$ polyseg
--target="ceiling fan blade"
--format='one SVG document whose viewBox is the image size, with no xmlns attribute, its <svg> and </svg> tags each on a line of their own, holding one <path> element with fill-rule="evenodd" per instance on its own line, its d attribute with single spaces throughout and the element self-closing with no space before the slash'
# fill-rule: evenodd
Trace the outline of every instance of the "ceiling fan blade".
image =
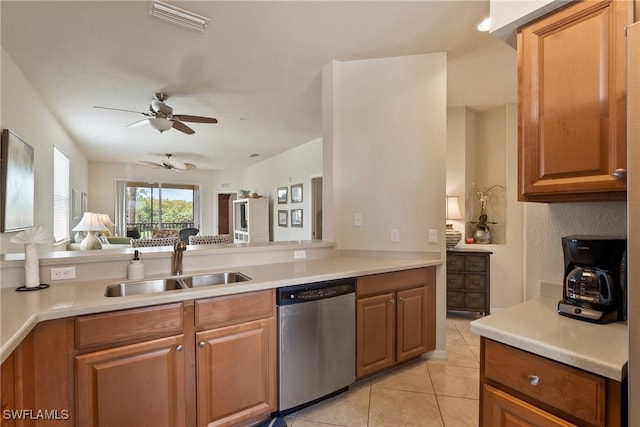
<svg viewBox="0 0 640 427">
<path fill-rule="evenodd" d="M 139 163 L 156 168 L 164 168 L 164 165 L 155 162 L 149 161 L 139 161 Z"/>
<path fill-rule="evenodd" d="M 170 168 L 181 170 L 186 170 L 187 168 L 186 164 L 178 160 L 174 159 L 169 156 L 168 157 L 167 159 L 163 161 L 164 164 Z"/>
<path fill-rule="evenodd" d="M 145 119 L 132 123 L 126 127 L 131 128 L 136 127 L 147 124 L 149 123 L 149 119 Z"/>
<path fill-rule="evenodd" d="M 140 114 L 151 117 L 154 115 L 150 112 L 143 112 L 132 110 L 115 108 L 100 106 L 94 106 L 94 108 L 110 110 L 116 111 L 129 112 Z"/>
<path fill-rule="evenodd" d="M 173 115 L 172 118 L 175 119 L 185 122 L 206 123 L 217 123 L 218 121 L 217 119 L 209 117 L 197 116 L 189 115 L 185 115 L 179 114 L 181 115 Z"/>
<path fill-rule="evenodd" d="M 175 129 L 187 134 L 194 134 L 195 132 L 194 130 L 177 120 L 172 120 L 172 127 Z"/>
</svg>

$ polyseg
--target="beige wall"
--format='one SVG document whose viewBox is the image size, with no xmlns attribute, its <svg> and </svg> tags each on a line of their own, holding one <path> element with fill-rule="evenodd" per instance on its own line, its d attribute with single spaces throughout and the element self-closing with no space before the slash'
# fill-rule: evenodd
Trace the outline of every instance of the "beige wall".
<svg viewBox="0 0 640 427">
<path fill-rule="evenodd" d="M 466 210 L 461 207 L 464 218 L 459 221 L 452 221 L 455 228 L 471 237 L 473 226 L 470 222 L 478 219 L 479 207 L 472 185 L 476 183 L 481 187 L 496 184 L 504 185 L 505 191 L 501 190 L 491 202 L 489 211 L 490 220 L 498 222 L 492 229 L 496 238 L 491 245 L 466 245 L 464 241 L 458 244 L 459 248 L 481 248 L 491 251 L 491 285 L 490 294 L 492 311 L 506 308 L 523 301 L 524 278 L 522 274 L 523 258 L 523 205 L 517 201 L 517 105 L 511 104 L 479 112 L 463 108 L 449 108 L 447 116 L 448 123 L 447 148 L 447 184 L 448 194 L 466 196 Z"/>
<path fill-rule="evenodd" d="M 70 160 L 70 187 L 84 192 L 88 192 L 87 171 L 87 159 L 44 103 L 35 89 L 27 80 L 6 51 L 1 49 L 1 95 L 0 126 L 4 129 L 10 129 L 34 148 L 35 174 L 35 225 L 44 226 L 53 231 L 53 186 L 51 177 L 53 176 L 53 146 L 57 146 Z M 11 243 L 10 239 L 17 233 L 0 233 L 0 253 L 24 252 L 23 245 Z M 53 250 L 52 245 L 39 245 L 39 251 Z"/>
<path fill-rule="evenodd" d="M 312 240 L 311 178 L 322 176 L 322 139 L 317 139 L 251 166 L 243 169 L 243 180 L 248 190 L 257 192 L 270 198 L 270 219 L 272 240 L 277 241 L 300 240 Z M 303 209 L 303 228 L 291 227 L 289 210 L 298 208 Z M 303 184 L 303 203 L 290 203 L 290 185 Z M 285 187 L 289 188 L 288 203 L 278 205 L 276 191 L 278 187 Z M 279 227 L 277 221 L 277 210 L 286 210 L 288 214 L 288 227 Z"/>
<path fill-rule="evenodd" d="M 326 193 L 333 197 L 325 202 L 325 233 L 329 239 L 336 240 L 340 249 L 401 250 L 423 250 L 438 251 L 444 258 L 446 131 L 446 53 L 431 54 L 346 62 L 334 61 L 326 66 L 323 72 L 323 110 L 324 176 L 332 178 L 325 182 Z M 437 273 L 437 350 L 445 352 L 445 305 L 446 295 L 444 269 L 439 267 Z M 436 229 L 439 239 L 434 243 L 428 243 L 428 229 Z M 362 214 L 362 226 L 354 226 L 354 213 Z M 391 228 L 399 230 L 399 241 L 391 242 Z"/>
</svg>

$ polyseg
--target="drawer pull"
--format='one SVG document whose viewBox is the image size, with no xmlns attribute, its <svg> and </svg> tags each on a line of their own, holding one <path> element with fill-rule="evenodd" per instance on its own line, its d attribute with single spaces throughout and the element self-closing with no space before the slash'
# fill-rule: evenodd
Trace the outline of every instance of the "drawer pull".
<svg viewBox="0 0 640 427">
<path fill-rule="evenodd" d="M 529 374 L 531 375 L 528 375 L 528 379 L 529 383 L 533 386 L 538 386 L 540 381 L 540 379 L 538 376 Z"/>
</svg>

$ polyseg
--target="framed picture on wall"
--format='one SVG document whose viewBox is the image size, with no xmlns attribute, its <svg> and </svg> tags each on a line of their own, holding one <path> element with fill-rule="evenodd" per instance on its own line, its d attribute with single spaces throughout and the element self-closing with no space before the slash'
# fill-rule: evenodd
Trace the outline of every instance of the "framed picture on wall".
<svg viewBox="0 0 640 427">
<path fill-rule="evenodd" d="M 303 210 L 301 209 L 292 209 L 291 212 L 291 227 L 303 227 L 303 219 L 302 214 L 303 216 Z"/>
<path fill-rule="evenodd" d="M 286 204 L 288 201 L 288 188 L 286 187 L 279 187 L 277 190 L 277 196 L 278 204 Z"/>
<path fill-rule="evenodd" d="M 285 210 L 278 210 L 278 226 L 283 227 L 287 227 L 288 225 L 288 212 Z"/>
<path fill-rule="evenodd" d="M 302 184 L 291 185 L 291 202 L 294 203 L 301 203 L 303 200 L 303 188 Z"/>
<path fill-rule="evenodd" d="M 72 189 L 72 219 L 80 219 L 83 213 L 82 198 L 82 192 L 76 189 Z"/>
<path fill-rule="evenodd" d="M 34 149 L 10 130 L 4 128 L 1 139 L 1 172 L 0 176 L 2 203 L 0 210 L 0 231 L 5 232 L 22 230 L 34 226 L 34 198 L 35 190 L 34 167 Z"/>
</svg>

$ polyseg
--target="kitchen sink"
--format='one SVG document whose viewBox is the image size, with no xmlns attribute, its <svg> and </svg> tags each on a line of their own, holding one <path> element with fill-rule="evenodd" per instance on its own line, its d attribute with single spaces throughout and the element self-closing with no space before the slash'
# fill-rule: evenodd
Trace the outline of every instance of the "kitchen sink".
<svg viewBox="0 0 640 427">
<path fill-rule="evenodd" d="M 207 286 L 227 284 L 252 280 L 247 276 L 238 272 L 222 272 L 220 273 L 206 274 L 187 277 L 184 278 L 186 286 L 192 288 Z"/>
<path fill-rule="evenodd" d="M 104 294 L 105 297 L 119 297 L 133 295 L 157 293 L 167 291 L 207 286 L 220 285 L 241 282 L 251 280 L 251 278 L 239 272 L 221 272 L 215 273 L 173 278 L 127 282 L 122 282 L 108 285 Z"/>
<path fill-rule="evenodd" d="M 104 296 L 109 297 L 119 297 L 133 295 L 145 294 L 162 292 L 172 290 L 183 289 L 186 287 L 182 279 L 158 279 L 156 280 L 151 280 L 132 282 L 117 283 L 107 286 Z"/>
</svg>

